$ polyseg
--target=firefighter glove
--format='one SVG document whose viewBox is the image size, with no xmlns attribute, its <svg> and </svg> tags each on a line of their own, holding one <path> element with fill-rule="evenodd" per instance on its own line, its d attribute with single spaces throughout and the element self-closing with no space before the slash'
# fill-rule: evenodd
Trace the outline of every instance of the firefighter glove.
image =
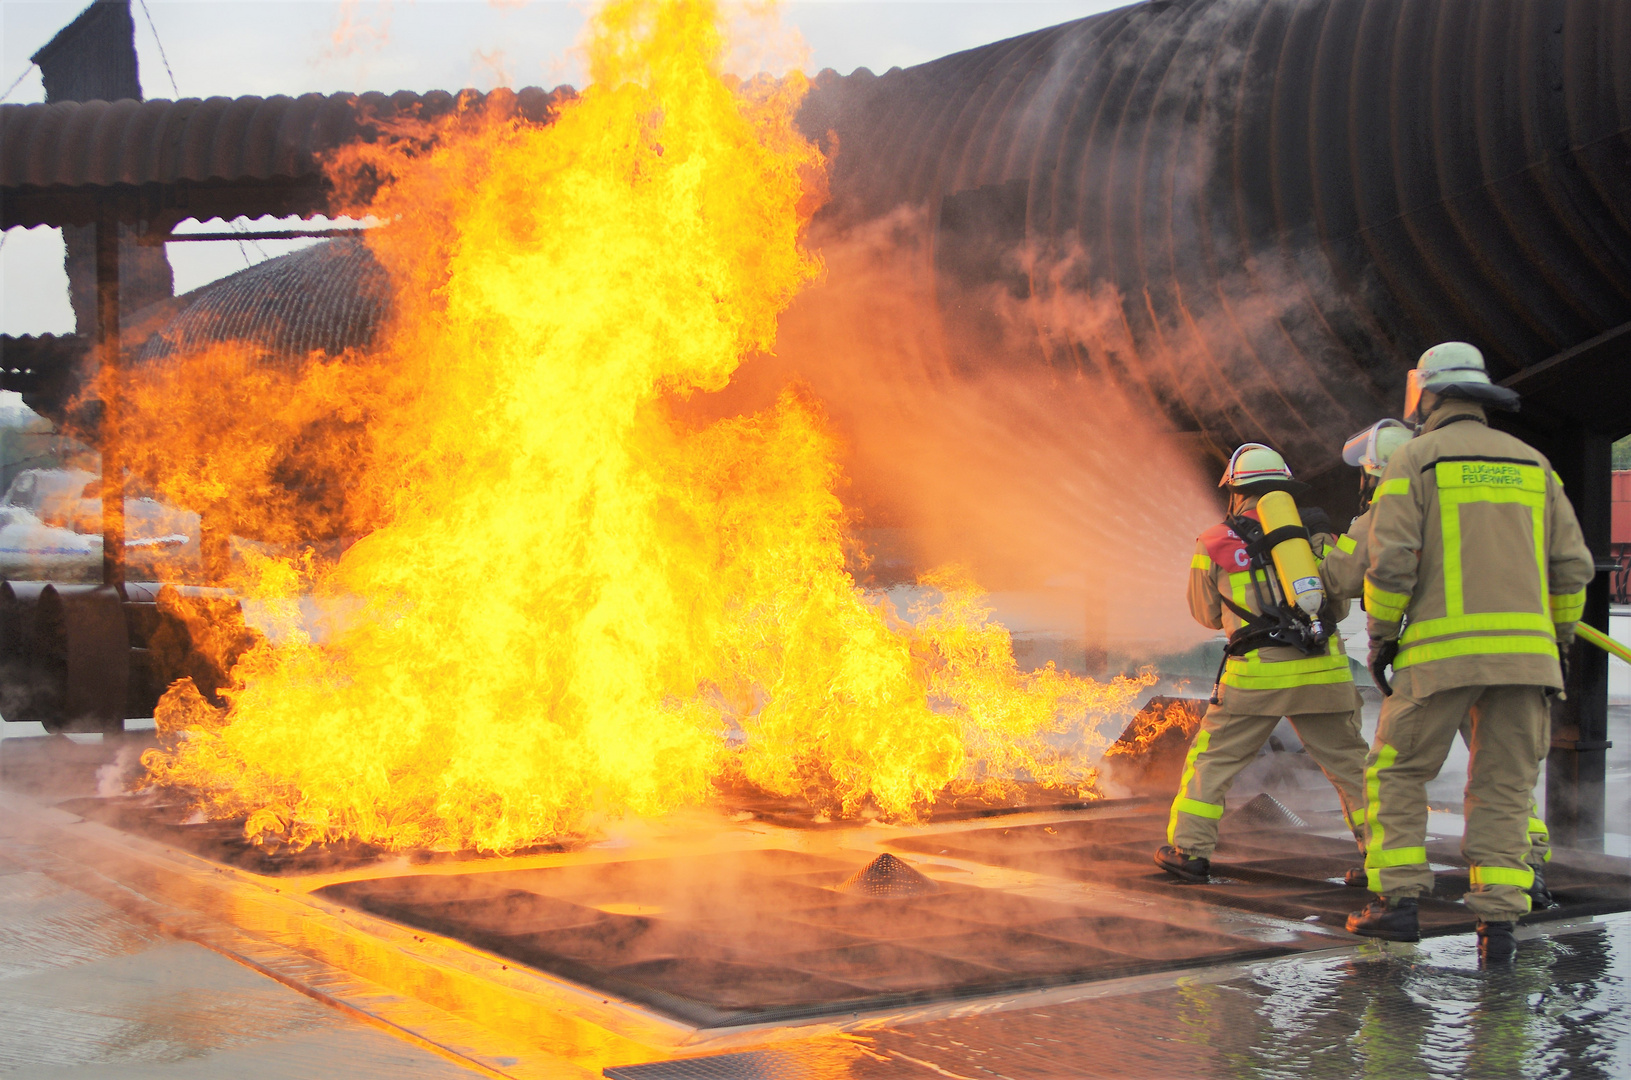
<svg viewBox="0 0 1631 1080">
<path fill-rule="evenodd" d="M 1399 650 L 1398 640 L 1371 638 L 1369 651 L 1368 666 L 1374 680 L 1385 696 L 1391 696 L 1391 686 L 1386 676 L 1386 669 L 1391 665 Z"/>
</svg>

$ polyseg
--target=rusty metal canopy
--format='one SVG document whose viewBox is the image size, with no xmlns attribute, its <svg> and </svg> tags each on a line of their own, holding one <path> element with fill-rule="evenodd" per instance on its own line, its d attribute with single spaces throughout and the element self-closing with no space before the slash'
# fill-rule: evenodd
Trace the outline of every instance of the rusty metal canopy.
<svg viewBox="0 0 1631 1080">
<path fill-rule="evenodd" d="M 520 91 L 345 94 L 135 101 L 131 100 L 0 106 L 0 226 L 88 224 L 111 199 L 125 221 L 172 222 L 189 218 L 309 215 L 326 210 L 329 186 L 323 171 L 323 155 L 347 144 L 377 139 L 389 124 L 435 118 L 462 108 L 491 107 L 538 122 L 548 121 L 567 89 L 549 91 L 534 86 Z"/>
</svg>

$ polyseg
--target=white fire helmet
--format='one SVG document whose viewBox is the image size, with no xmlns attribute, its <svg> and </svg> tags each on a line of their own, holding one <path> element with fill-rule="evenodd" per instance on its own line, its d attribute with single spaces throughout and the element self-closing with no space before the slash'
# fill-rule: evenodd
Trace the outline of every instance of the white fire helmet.
<svg viewBox="0 0 1631 1080">
<path fill-rule="evenodd" d="M 1270 447 L 1257 443 L 1245 443 L 1233 453 L 1218 485 L 1243 494 L 1255 495 L 1277 490 L 1298 493 L 1305 490 L 1307 486 L 1293 479 L 1291 471 L 1281 455 Z"/>
<path fill-rule="evenodd" d="M 1427 419 L 1420 414 L 1423 393 L 1430 392 L 1446 396 L 1461 397 L 1484 404 L 1515 411 L 1518 406 L 1518 395 L 1509 389 L 1494 385 L 1487 372 L 1483 355 L 1476 347 L 1464 342 L 1446 342 L 1434 346 L 1422 354 L 1416 367 L 1410 371 L 1407 383 L 1404 418 L 1407 423 L 1420 424 Z"/>
<path fill-rule="evenodd" d="M 1343 449 L 1343 459 L 1348 465 L 1363 468 L 1365 472 L 1373 476 L 1381 476 L 1394 452 L 1414 437 L 1414 429 L 1399 420 L 1386 418 L 1364 429 L 1350 437 Z"/>
</svg>

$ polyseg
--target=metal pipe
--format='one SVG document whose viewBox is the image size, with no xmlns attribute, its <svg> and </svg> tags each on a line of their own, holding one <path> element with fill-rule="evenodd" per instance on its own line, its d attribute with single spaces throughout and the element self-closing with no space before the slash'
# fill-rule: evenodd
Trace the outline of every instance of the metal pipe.
<svg viewBox="0 0 1631 1080">
<path fill-rule="evenodd" d="M 186 242 L 268 240 L 283 240 L 313 238 L 330 238 L 357 235 L 370 231 L 370 227 L 360 227 L 305 230 L 283 230 L 240 232 L 170 233 L 141 241 L 147 245 L 156 245 Z"/>
<path fill-rule="evenodd" d="M 97 315 L 97 346 L 100 369 L 101 427 L 101 490 L 103 533 L 103 583 L 122 590 L 125 577 L 125 488 L 120 426 L 122 390 L 119 284 L 120 280 L 120 229 L 117 216 L 109 206 L 99 215 L 95 228 Z"/>
</svg>

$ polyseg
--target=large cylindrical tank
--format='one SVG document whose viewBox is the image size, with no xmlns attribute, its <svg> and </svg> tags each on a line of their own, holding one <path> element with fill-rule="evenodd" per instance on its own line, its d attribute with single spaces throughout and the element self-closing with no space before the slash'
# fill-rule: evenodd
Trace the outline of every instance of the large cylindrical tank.
<svg viewBox="0 0 1631 1080">
<path fill-rule="evenodd" d="M 820 75 L 800 123 L 837 148 L 827 226 L 840 229 L 904 206 L 923 206 L 942 289 L 961 313 L 983 285 L 1031 300 L 1042 354 L 1052 363 L 1101 373 L 1216 449 L 1265 438 L 1283 448 L 1304 477 L 1334 470 L 1343 436 L 1400 407 L 1404 371 L 1424 348 L 1442 340 L 1470 340 L 1483 349 L 1498 379 L 1631 321 L 1631 5 L 1609 0 L 1154 0 L 885 74 Z M 1121 320 L 1094 340 L 1075 339 L 1047 323 L 1051 303 L 1069 291 L 1114 296 Z"/>
</svg>

